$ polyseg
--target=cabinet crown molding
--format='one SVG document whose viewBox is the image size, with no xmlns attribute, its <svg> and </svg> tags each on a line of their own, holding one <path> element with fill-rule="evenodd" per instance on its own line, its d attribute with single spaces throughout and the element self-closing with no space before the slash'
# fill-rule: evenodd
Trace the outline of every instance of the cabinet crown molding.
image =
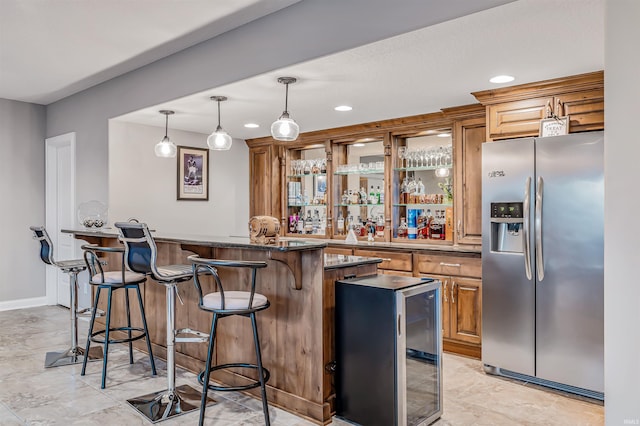
<svg viewBox="0 0 640 426">
<path fill-rule="evenodd" d="M 546 96 L 550 96 L 579 91 L 594 89 L 602 89 L 604 86 L 604 70 L 577 75 L 506 87 L 475 92 L 471 92 L 482 105 L 489 105 L 506 102 L 522 100 Z"/>
</svg>

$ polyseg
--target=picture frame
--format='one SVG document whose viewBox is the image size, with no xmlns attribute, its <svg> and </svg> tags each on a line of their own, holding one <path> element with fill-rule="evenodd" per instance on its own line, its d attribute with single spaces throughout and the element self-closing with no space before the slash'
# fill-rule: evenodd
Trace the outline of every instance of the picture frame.
<svg viewBox="0 0 640 426">
<path fill-rule="evenodd" d="M 557 136 L 561 135 L 565 135 L 569 133 L 569 119 L 568 115 L 563 117 L 558 117 L 542 119 L 540 122 L 540 137 Z"/>
<path fill-rule="evenodd" d="M 201 148 L 178 146 L 177 149 L 177 200 L 208 201 L 209 183 L 209 150 Z"/>
</svg>

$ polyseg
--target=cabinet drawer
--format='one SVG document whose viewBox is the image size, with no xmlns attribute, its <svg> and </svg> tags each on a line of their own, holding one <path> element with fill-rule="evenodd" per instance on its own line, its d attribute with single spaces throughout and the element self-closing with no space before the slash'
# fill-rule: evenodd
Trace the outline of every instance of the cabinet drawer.
<svg viewBox="0 0 640 426">
<path fill-rule="evenodd" d="M 458 256 L 422 255 L 417 255 L 418 269 L 420 273 L 429 274 L 464 276 L 481 278 L 481 258 L 474 258 Z"/>
<path fill-rule="evenodd" d="M 412 272 L 404 271 L 392 270 L 380 269 L 378 272 L 382 274 L 392 275 L 405 276 L 412 277 L 413 273 Z"/>
<path fill-rule="evenodd" d="M 373 257 L 378 257 L 383 259 L 382 263 L 378 264 L 378 269 L 389 269 L 401 271 L 413 271 L 412 262 L 412 253 L 403 253 L 383 251 L 354 249 L 354 255 L 358 256 Z"/>
</svg>

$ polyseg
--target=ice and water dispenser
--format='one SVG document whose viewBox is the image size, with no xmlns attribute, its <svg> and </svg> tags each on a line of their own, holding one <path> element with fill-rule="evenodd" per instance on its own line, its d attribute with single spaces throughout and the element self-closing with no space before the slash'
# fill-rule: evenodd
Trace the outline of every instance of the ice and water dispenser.
<svg viewBox="0 0 640 426">
<path fill-rule="evenodd" d="M 524 247 L 524 235 L 523 202 L 497 202 L 491 204 L 491 252 L 523 253 Z"/>
</svg>

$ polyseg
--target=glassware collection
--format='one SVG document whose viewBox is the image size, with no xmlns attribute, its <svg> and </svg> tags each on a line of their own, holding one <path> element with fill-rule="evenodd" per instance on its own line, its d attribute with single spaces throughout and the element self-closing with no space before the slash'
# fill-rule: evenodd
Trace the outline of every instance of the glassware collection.
<svg viewBox="0 0 640 426">
<path fill-rule="evenodd" d="M 451 145 L 427 148 L 411 149 L 405 146 L 398 147 L 398 169 L 433 169 L 452 166 L 453 162 L 452 149 Z"/>
<path fill-rule="evenodd" d="M 344 164 L 338 165 L 336 169 L 335 174 L 376 174 L 384 172 L 384 161 L 376 161 L 378 162 L 360 163 Z"/>
</svg>

